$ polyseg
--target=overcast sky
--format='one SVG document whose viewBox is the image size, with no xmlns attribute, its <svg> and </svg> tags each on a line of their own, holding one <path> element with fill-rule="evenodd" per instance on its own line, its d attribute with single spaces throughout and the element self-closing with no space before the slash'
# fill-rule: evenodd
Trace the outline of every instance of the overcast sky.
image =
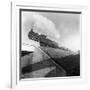
<svg viewBox="0 0 90 90">
<path fill-rule="evenodd" d="M 57 42 L 59 42 L 57 43 L 61 46 L 64 46 L 74 51 L 80 50 L 80 14 L 63 13 L 55 13 L 51 12 L 53 13 L 43 12 L 30 12 L 32 11 L 28 12 L 30 11 L 26 12 L 26 11 L 24 12 L 23 10 L 22 15 L 22 35 L 23 41 L 24 43 L 28 43 L 30 44 L 27 39 L 27 34 L 30 30 L 33 24 L 34 24 L 34 28 L 35 32 L 39 33 L 39 34 L 41 33 L 47 35 L 48 37 L 49 38 Z"/>
</svg>

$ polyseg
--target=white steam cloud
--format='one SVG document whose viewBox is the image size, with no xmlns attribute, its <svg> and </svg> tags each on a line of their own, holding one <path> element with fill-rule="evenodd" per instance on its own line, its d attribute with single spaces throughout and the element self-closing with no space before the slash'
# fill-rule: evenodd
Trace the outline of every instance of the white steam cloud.
<svg viewBox="0 0 90 90">
<path fill-rule="evenodd" d="M 50 37 L 54 39 L 56 39 L 60 38 L 60 35 L 56 28 L 54 23 L 52 21 L 45 17 L 39 14 L 37 14 L 33 13 L 33 16 L 35 20 L 35 27 L 36 27 L 35 31 L 38 33 L 39 32 L 40 33 L 41 32 L 43 34 L 48 35 L 46 36 Z"/>
</svg>

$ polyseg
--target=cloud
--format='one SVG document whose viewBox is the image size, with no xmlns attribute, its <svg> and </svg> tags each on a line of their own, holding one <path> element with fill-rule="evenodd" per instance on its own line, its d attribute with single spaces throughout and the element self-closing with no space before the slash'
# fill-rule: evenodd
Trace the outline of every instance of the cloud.
<svg viewBox="0 0 90 90">
<path fill-rule="evenodd" d="M 67 38 L 63 40 L 63 43 L 61 43 L 61 46 L 63 46 L 70 49 L 71 50 L 76 52 L 76 51 L 80 50 L 80 34 L 74 34 L 67 37 Z"/>
<path fill-rule="evenodd" d="M 35 30 L 37 33 L 40 32 L 43 34 L 48 35 L 46 36 L 50 37 L 57 39 L 60 38 L 60 35 L 58 31 L 55 26 L 54 22 L 53 22 L 49 19 L 44 16 L 43 16 L 39 14 L 33 13 L 33 16 L 35 20 L 35 25 L 36 29 Z"/>
</svg>

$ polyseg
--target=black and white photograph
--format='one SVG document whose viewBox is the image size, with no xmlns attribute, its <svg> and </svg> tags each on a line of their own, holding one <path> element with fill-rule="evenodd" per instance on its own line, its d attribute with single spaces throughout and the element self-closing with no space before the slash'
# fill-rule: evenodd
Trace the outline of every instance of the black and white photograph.
<svg viewBox="0 0 90 90">
<path fill-rule="evenodd" d="M 81 12 L 69 11 L 48 10 L 30 9 L 20 9 L 20 20 L 19 18 L 20 26 L 20 66 L 20 79 L 40 78 L 45 78 L 64 77 L 76 77 L 80 76 L 80 61 L 81 63 L 80 56 L 80 50 L 81 46 L 80 35 L 80 20 Z"/>
</svg>

